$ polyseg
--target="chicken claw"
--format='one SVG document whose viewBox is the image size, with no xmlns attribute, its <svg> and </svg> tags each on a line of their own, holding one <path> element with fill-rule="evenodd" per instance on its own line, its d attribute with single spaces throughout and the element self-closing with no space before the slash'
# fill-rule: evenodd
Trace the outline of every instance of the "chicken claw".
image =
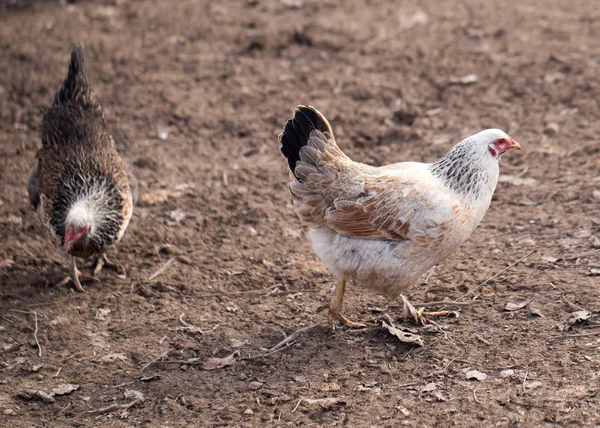
<svg viewBox="0 0 600 428">
<path fill-rule="evenodd" d="M 329 305 L 329 319 L 332 324 L 336 324 L 334 323 L 337 322 L 349 328 L 354 328 L 354 329 L 367 327 L 363 324 L 354 322 L 346 318 L 341 312 L 346 281 L 345 279 L 339 279 L 336 283 L 336 289 L 332 298 Z"/>
<path fill-rule="evenodd" d="M 398 299 L 403 308 L 403 316 L 405 320 L 411 318 L 414 320 L 415 324 L 424 326 L 428 324 L 435 324 L 427 318 L 457 316 L 457 313 L 453 311 L 443 311 L 429 312 L 425 311 L 425 308 L 416 309 L 405 296 L 401 294 Z"/>
<path fill-rule="evenodd" d="M 120 264 L 109 261 L 105 254 L 97 256 L 94 260 L 92 264 L 92 271 L 94 276 L 97 276 L 102 269 L 104 267 L 111 270 L 115 271 L 119 277 L 123 279 L 126 278 L 126 272 L 124 267 Z"/>
<path fill-rule="evenodd" d="M 75 259 L 72 255 L 70 258 L 70 275 L 66 277 L 55 285 L 59 287 L 72 283 L 77 291 L 81 292 L 85 291 L 80 282 L 100 282 L 96 277 L 82 274 L 80 272 L 77 268 Z"/>
</svg>

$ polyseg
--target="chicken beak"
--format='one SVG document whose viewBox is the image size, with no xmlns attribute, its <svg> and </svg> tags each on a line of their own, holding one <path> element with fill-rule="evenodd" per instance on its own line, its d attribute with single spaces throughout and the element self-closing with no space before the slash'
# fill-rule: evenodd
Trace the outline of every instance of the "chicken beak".
<svg viewBox="0 0 600 428">
<path fill-rule="evenodd" d="M 511 143 L 510 147 L 512 150 L 512 148 L 516 149 L 521 150 L 521 145 L 517 142 L 515 140 L 511 139 Z"/>
</svg>

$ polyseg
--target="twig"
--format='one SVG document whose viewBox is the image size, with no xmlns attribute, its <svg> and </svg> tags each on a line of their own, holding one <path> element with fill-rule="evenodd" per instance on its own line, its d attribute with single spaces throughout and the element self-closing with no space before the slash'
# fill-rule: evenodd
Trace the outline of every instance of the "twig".
<svg viewBox="0 0 600 428">
<path fill-rule="evenodd" d="M 524 378 L 523 380 L 522 387 L 523 393 L 526 393 L 525 387 L 525 383 L 527 379 L 528 373 L 529 372 L 525 372 Z"/>
<path fill-rule="evenodd" d="M 300 328 L 285 338 L 277 344 L 270 349 L 269 348 L 269 353 L 275 352 L 276 351 L 282 348 L 288 344 L 290 342 L 294 340 L 307 331 L 319 326 L 319 324 L 314 324 L 316 325 L 312 325 Z"/>
<path fill-rule="evenodd" d="M 38 348 L 38 357 L 42 357 L 42 349 L 37 336 L 38 330 L 38 322 L 37 311 L 33 311 L 35 322 L 34 338 Z"/>
<path fill-rule="evenodd" d="M 0 351 L 0 355 L 2 355 L 19 349 L 22 345 L 20 344 L 14 344 L 9 347 Z"/>
<path fill-rule="evenodd" d="M 278 290 L 277 287 L 270 287 L 268 288 L 259 289 L 255 290 L 251 290 L 232 292 L 212 293 L 202 294 L 196 295 L 199 297 L 209 297 L 226 296 L 230 296 L 250 294 L 261 294 L 263 293 L 268 294 L 270 293 L 275 295 L 278 294 L 290 294 L 302 292 L 317 292 L 321 289 L 306 289 L 284 290 Z"/>
<path fill-rule="evenodd" d="M 479 402 L 476 395 L 476 389 L 478 388 L 474 388 L 473 391 L 473 396 L 476 403 L 481 404 L 480 400 Z"/>
<path fill-rule="evenodd" d="M 596 251 L 592 251 L 578 254 L 578 255 L 566 257 L 563 259 L 568 260 L 574 260 L 582 257 L 586 257 L 592 255 L 594 255 L 600 253 L 600 250 L 594 250 Z"/>
<path fill-rule="evenodd" d="M 512 267 L 513 267 L 533 254 L 539 250 L 535 249 L 527 254 L 516 261 L 510 264 L 495 274 L 478 285 L 474 287 L 465 294 L 456 299 L 458 301 L 472 294 L 485 285 Z"/>
<path fill-rule="evenodd" d="M 410 383 L 406 383 L 399 385 L 393 385 L 389 387 L 395 389 L 396 389 L 408 387 L 417 385 L 422 382 L 408 382 Z"/>
<path fill-rule="evenodd" d="M 566 298 L 567 297 L 562 296 L 562 298 L 567 305 L 572 309 L 576 311 L 586 311 L 586 309 L 580 306 L 575 304 Z"/>
<path fill-rule="evenodd" d="M 296 405 L 292 411 L 293 414 L 297 409 L 303 400 L 302 398 L 301 398 Z"/>
<path fill-rule="evenodd" d="M 170 258 L 167 262 L 162 265 L 159 269 L 149 276 L 148 280 L 150 281 L 156 278 L 165 272 L 175 260 L 175 258 Z"/>
<path fill-rule="evenodd" d="M 184 318 L 185 313 L 182 313 L 179 318 L 180 323 L 181 321 L 182 327 L 178 327 L 178 329 L 184 330 L 188 330 L 193 332 L 197 332 L 201 334 L 203 334 L 203 330 L 185 321 L 184 322 L 183 316 Z"/>
<path fill-rule="evenodd" d="M 125 404 L 114 404 L 98 409 L 87 411 L 86 414 L 94 414 L 98 415 L 110 412 L 117 410 L 126 410 L 137 405 L 142 403 L 144 401 L 141 399 L 136 399 L 129 403 Z"/>
<path fill-rule="evenodd" d="M 72 406 L 72 402 L 70 402 L 61 410 L 60 411 L 58 414 L 60 415 L 62 414 L 68 409 Z"/>
<path fill-rule="evenodd" d="M 414 28 L 418 26 L 426 23 L 427 16 L 422 13 L 415 15 L 406 22 L 402 24 L 394 31 L 386 35 L 381 35 L 373 38 L 365 43 L 365 47 L 369 48 L 378 44 L 382 44 L 389 40 L 397 37 L 401 34 Z"/>
<path fill-rule="evenodd" d="M 142 372 L 148 367 L 153 364 L 161 362 L 159 360 L 168 355 L 170 351 L 171 350 L 169 350 L 160 355 L 159 357 L 143 366 L 141 369 Z"/>
<path fill-rule="evenodd" d="M 446 300 L 441 300 L 443 301 L 435 301 L 418 304 L 414 304 L 415 307 L 424 307 L 447 306 L 468 306 L 473 304 L 477 304 L 480 302 L 478 301 L 474 301 L 462 302 Z"/>
<path fill-rule="evenodd" d="M 600 335 L 600 331 L 596 332 L 593 332 L 576 334 L 566 335 L 557 335 L 551 336 L 549 337 L 553 339 L 564 338 L 582 337 L 589 336 Z"/>
<path fill-rule="evenodd" d="M 456 361 L 457 358 L 454 358 L 448 362 L 442 369 L 434 371 L 425 376 L 425 378 L 428 378 L 433 376 L 437 374 L 445 373 L 450 365 L 455 361 Z"/>
</svg>

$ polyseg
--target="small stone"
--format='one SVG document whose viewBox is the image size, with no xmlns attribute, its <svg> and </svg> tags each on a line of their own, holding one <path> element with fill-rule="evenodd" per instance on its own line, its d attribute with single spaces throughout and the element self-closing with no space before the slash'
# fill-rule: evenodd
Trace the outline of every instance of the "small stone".
<svg viewBox="0 0 600 428">
<path fill-rule="evenodd" d="M 465 86 L 470 85 L 475 83 L 479 80 L 478 79 L 477 75 L 473 74 L 468 74 L 470 75 L 462 76 L 463 77 L 454 76 L 450 78 L 450 82 L 454 84 L 459 84 Z"/>
<path fill-rule="evenodd" d="M 543 261 L 545 261 L 549 263 L 556 263 L 559 259 L 556 257 L 549 255 L 544 255 L 541 257 Z"/>
<path fill-rule="evenodd" d="M 600 190 L 594 190 L 593 193 L 593 197 L 596 199 L 600 199 Z"/>
<path fill-rule="evenodd" d="M 38 374 L 37 376 L 37 380 L 40 381 L 41 381 L 45 378 L 44 377 L 42 374 Z"/>
<path fill-rule="evenodd" d="M 303 7 L 303 1 L 301 0 L 281 0 L 281 3 L 285 6 L 290 9 L 299 9 Z"/>
<path fill-rule="evenodd" d="M 508 369 L 500 372 L 499 375 L 501 378 L 508 378 L 514 376 L 515 373 L 514 370 L 510 369 Z"/>
<path fill-rule="evenodd" d="M 255 391 L 259 389 L 263 386 L 263 383 L 258 381 L 254 381 L 249 383 L 249 389 Z"/>
<path fill-rule="evenodd" d="M 519 244 L 524 247 L 531 247 L 536 245 L 536 241 L 532 239 L 528 238 L 527 238 L 520 241 Z"/>
<path fill-rule="evenodd" d="M 248 408 L 242 413 L 245 415 L 246 415 L 250 416 L 254 414 L 254 411 L 252 409 Z"/>
<path fill-rule="evenodd" d="M 523 385 L 524 388 L 533 389 L 535 389 L 543 385 L 542 382 L 538 381 L 533 381 L 531 382 L 525 382 Z"/>
<path fill-rule="evenodd" d="M 471 370 L 467 372 L 466 371 L 465 377 L 466 375 L 466 379 L 474 379 L 480 381 L 487 379 L 487 374 L 484 373 L 476 370 Z"/>
<path fill-rule="evenodd" d="M 75 391 L 79 389 L 79 385 L 75 384 L 65 383 L 66 384 L 61 384 L 56 387 L 52 389 L 51 394 L 55 396 L 66 395 L 70 394 Z"/>
<path fill-rule="evenodd" d="M 400 406 L 397 406 L 396 409 L 400 411 L 404 416 L 409 416 L 410 414 L 409 410 L 404 407 Z"/>
<path fill-rule="evenodd" d="M 258 233 L 254 227 L 250 226 L 248 226 L 248 233 L 251 237 L 255 237 L 259 234 Z"/>
<path fill-rule="evenodd" d="M 553 136 L 559 133 L 559 125 L 556 123 L 552 122 L 547 124 L 544 130 L 544 133 L 549 136 Z"/>
<path fill-rule="evenodd" d="M 105 308 L 98 308 L 95 315 L 95 319 L 98 320 L 107 320 L 110 313 L 111 313 L 111 309 Z"/>
<path fill-rule="evenodd" d="M 36 372 L 37 373 L 42 367 L 41 363 L 40 365 L 34 365 L 31 370 L 32 372 Z"/>
<path fill-rule="evenodd" d="M 5 409 L 3 413 L 6 415 L 12 416 L 16 416 L 18 414 L 12 409 Z"/>
</svg>

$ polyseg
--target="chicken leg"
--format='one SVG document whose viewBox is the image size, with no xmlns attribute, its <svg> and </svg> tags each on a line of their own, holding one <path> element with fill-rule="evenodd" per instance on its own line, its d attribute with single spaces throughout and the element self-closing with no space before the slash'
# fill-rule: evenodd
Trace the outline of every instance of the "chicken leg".
<svg viewBox="0 0 600 428">
<path fill-rule="evenodd" d="M 92 271 L 94 276 L 97 276 L 100 271 L 103 267 L 115 271 L 120 278 L 126 278 L 125 268 L 120 264 L 109 261 L 105 254 L 101 254 L 95 258 L 92 264 Z"/>
<path fill-rule="evenodd" d="M 66 277 L 57 284 L 57 286 L 63 286 L 68 284 L 72 282 L 76 290 L 80 292 L 85 292 L 80 282 L 100 282 L 96 277 L 87 275 L 81 274 L 76 265 L 76 261 L 74 256 L 70 256 L 70 275 Z"/>
<path fill-rule="evenodd" d="M 427 318 L 455 316 L 458 315 L 453 311 L 448 311 L 426 312 L 424 307 L 417 310 L 404 295 L 400 294 L 398 301 L 402 307 L 403 311 L 404 319 L 412 318 L 417 325 L 424 325 L 431 323 Z"/>
<path fill-rule="evenodd" d="M 333 325 L 336 321 L 345 326 L 349 328 L 364 328 L 366 325 L 351 321 L 341 314 L 341 310 L 343 303 L 343 298 L 345 290 L 346 280 L 343 278 L 336 280 L 336 288 L 331 300 L 329 304 L 329 318 Z"/>
</svg>

